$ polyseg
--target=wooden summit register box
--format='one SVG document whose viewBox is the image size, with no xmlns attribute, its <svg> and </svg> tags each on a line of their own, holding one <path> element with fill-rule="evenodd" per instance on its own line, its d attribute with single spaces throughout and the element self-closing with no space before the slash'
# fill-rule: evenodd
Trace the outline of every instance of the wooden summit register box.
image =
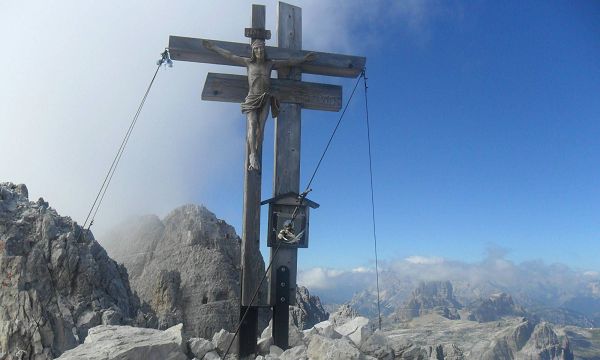
<svg viewBox="0 0 600 360">
<path fill-rule="evenodd" d="M 280 247 L 304 248 L 308 247 L 309 208 L 318 208 L 320 205 L 306 198 L 301 201 L 300 194 L 289 192 L 261 202 L 261 205 L 269 204 L 268 231 L 267 245 L 270 247 L 276 247 L 281 243 Z M 294 218 L 294 211 L 296 211 L 296 215 Z"/>
</svg>

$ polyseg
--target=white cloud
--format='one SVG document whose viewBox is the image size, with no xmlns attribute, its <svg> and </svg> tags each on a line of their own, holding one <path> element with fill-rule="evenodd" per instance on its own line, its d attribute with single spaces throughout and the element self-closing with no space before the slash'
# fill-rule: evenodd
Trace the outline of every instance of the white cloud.
<svg viewBox="0 0 600 360">
<path fill-rule="evenodd" d="M 356 273 L 374 273 L 375 270 L 371 268 L 363 267 L 352 268 L 351 272 Z"/>
<path fill-rule="evenodd" d="M 305 286 L 318 295 L 325 294 L 329 302 L 344 302 L 350 299 L 355 292 L 370 286 L 375 275 L 373 269 L 361 267 L 348 270 L 334 269 L 317 267 L 298 272 L 298 284 Z"/>
<path fill-rule="evenodd" d="M 328 269 L 324 268 L 316 267 L 318 268 L 312 268 L 306 271 L 300 272 L 299 277 L 299 282 L 304 285 L 309 287 L 312 289 L 327 289 L 331 288 L 336 278 L 345 273 L 345 271 L 341 270 Z"/>
<path fill-rule="evenodd" d="M 598 271 L 577 271 L 563 264 L 547 264 L 541 261 L 530 261 L 517 263 L 505 258 L 507 250 L 497 247 L 489 247 L 487 256 L 482 261 L 471 263 L 435 257 L 416 255 L 401 259 L 388 261 L 380 265 L 380 287 L 382 292 L 392 294 L 400 292 L 405 297 L 422 281 L 450 281 L 457 285 L 457 295 L 470 298 L 488 295 L 500 291 L 505 291 L 511 294 L 524 305 L 529 301 L 536 301 L 550 305 L 556 305 L 566 300 L 565 296 L 570 296 L 587 291 L 590 281 L 597 279 Z M 363 267 L 360 272 L 355 269 L 347 270 L 315 268 L 300 272 L 299 282 L 312 290 L 326 302 L 340 303 L 349 301 L 353 294 L 366 290 L 373 290 L 375 286 L 375 276 L 374 269 L 370 267 Z"/>
<path fill-rule="evenodd" d="M 32 200 L 42 196 L 62 214 L 83 221 L 155 68 L 155 62 L 166 45 L 170 34 L 246 42 L 242 29 L 249 25 L 251 2 L 238 0 L 225 2 L 184 0 L 176 3 L 161 1 L 132 2 L 115 1 L 85 2 L 70 0 L 55 2 L 37 1 L 5 3 L 0 14 L 0 41 L 8 53 L 0 58 L 0 151 L 3 155 L 0 165 L 0 180 L 27 184 Z M 132 213 L 154 213 L 161 215 L 184 203 L 202 201 L 229 223 L 239 224 L 245 124 L 236 105 L 201 101 L 200 95 L 206 73 L 210 71 L 244 72 L 240 69 L 192 63 L 177 62 L 173 69 L 161 70 L 116 173 L 95 225 L 95 230 L 105 230 Z M 311 0 L 302 3 L 304 48 L 331 52 L 362 53 L 379 37 L 373 29 L 364 32 L 365 24 L 382 17 L 399 16 L 401 22 L 413 17 L 421 19 L 420 2 L 407 3 L 409 10 L 386 12 L 387 6 L 385 2 L 337 1 L 326 2 Z M 267 6 L 267 27 L 275 33 L 277 1 L 263 1 Z"/>
<path fill-rule="evenodd" d="M 414 255 L 416 256 L 410 256 L 405 259 L 408 263 L 426 265 L 439 264 L 444 262 L 444 259 L 439 257 L 429 257 Z"/>
<path fill-rule="evenodd" d="M 181 1 L 176 4 L 160 1 L 122 3 L 114 0 L 99 2 L 62 1 L 53 4 L 44 1 L 12 2 L 0 12 L 0 40 L 11 55 L 0 57 L 0 151 L 3 155 L 0 170 L 0 180 L 27 184 L 32 198 L 44 197 L 61 213 L 83 221 L 155 68 L 155 62 L 166 45 L 170 34 L 246 42 L 242 30 L 249 25 L 251 1 Z M 224 192 L 223 203 L 236 203 L 235 214 L 240 213 L 238 195 L 241 191 L 245 122 L 236 105 L 201 101 L 200 94 L 207 71 L 240 72 L 244 70 L 202 64 L 177 62 L 173 69 L 161 70 L 115 175 L 95 227 L 106 229 L 130 213 L 155 213 L 163 215 L 176 206 L 208 197 L 215 191 Z M 333 43 L 345 43 L 353 29 L 343 27 L 345 11 L 334 12 L 330 21 L 316 21 L 325 5 L 314 1 L 304 5 L 305 23 L 304 31 L 305 43 L 326 49 Z M 267 1 L 267 25 L 275 34 L 276 1 Z M 234 192 L 219 188 L 229 183 L 236 186 Z M 320 32 L 320 23 L 327 23 L 328 32 Z"/>
</svg>

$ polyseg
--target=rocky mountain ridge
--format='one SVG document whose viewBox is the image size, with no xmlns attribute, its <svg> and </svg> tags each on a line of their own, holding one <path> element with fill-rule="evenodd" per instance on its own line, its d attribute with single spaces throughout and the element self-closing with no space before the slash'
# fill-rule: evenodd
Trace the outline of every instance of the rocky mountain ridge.
<svg viewBox="0 0 600 360">
<path fill-rule="evenodd" d="M 458 312 L 463 306 L 454 298 L 452 284 L 448 281 L 432 281 L 430 282 L 422 282 L 413 292 L 411 298 L 396 311 L 393 315 L 394 319 L 402 321 L 406 321 L 416 317 L 431 313 L 436 313 L 448 319 L 460 319 Z"/>
<path fill-rule="evenodd" d="M 495 321 L 505 316 L 519 316 L 523 317 L 528 315 L 523 307 L 515 304 L 511 296 L 505 293 L 492 294 L 492 295 L 486 299 L 480 299 L 472 303 L 468 306 L 469 314 L 468 319 L 472 321 L 483 322 Z"/>
<path fill-rule="evenodd" d="M 23 185 L 0 183 L 0 359 L 41 360 L 52 359 L 66 350 L 77 346 L 87 335 L 88 329 L 101 324 L 128 324 L 144 326 L 152 322 L 152 316 L 148 309 L 143 310 L 139 300 L 130 289 L 127 270 L 109 257 L 90 232 L 84 230 L 69 218 L 60 216 L 41 198 L 35 202 L 29 202 L 27 188 Z"/>
<path fill-rule="evenodd" d="M 162 220 L 149 215 L 142 224 L 130 223 L 136 230 L 137 237 L 116 237 L 115 246 L 123 251 L 122 258 L 136 275 L 131 277 L 149 305 L 142 304 L 130 287 L 127 268 L 111 260 L 89 231 L 85 232 L 69 218 L 61 217 L 41 199 L 34 203 L 27 200 L 27 187 L 11 184 L 0 184 L 0 302 L 0 360 L 43 360 L 52 359 L 85 340 L 86 344 L 64 354 L 65 358 L 80 358 L 88 350 L 99 359 L 123 358 L 151 360 L 159 353 L 161 359 L 217 359 L 223 352 L 223 346 L 232 335 L 219 326 L 237 323 L 239 240 L 232 228 L 201 206 L 187 205 L 177 209 Z M 343 306 L 329 317 L 319 299 L 301 287 L 297 288 L 297 306 L 290 309 L 290 350 L 271 347 L 268 327 L 261 337 L 257 359 L 397 359 L 573 359 L 593 359 L 600 354 L 600 334 L 594 330 L 571 326 L 559 327 L 540 321 L 535 316 L 519 317 L 522 310 L 508 294 L 495 294 L 464 306 L 456 298 L 452 282 L 420 283 L 406 304 L 411 313 L 400 322 L 386 321 L 384 331 L 374 331 L 374 324 L 362 317 L 350 306 Z M 186 338 L 196 333 L 195 349 L 214 346 L 200 357 Z M 159 327 L 165 331 L 139 328 L 144 326 Z"/>
<path fill-rule="evenodd" d="M 240 239 L 235 232 L 234 228 L 218 218 L 205 207 L 197 205 L 185 205 L 172 210 L 163 220 L 153 215 L 132 218 L 112 231 L 102 242 L 111 257 L 126 267 L 129 273 L 131 285 L 142 299 L 150 304 L 157 313 L 159 321 L 159 329 L 165 329 L 182 322 L 184 333 L 188 336 L 208 337 L 223 328 L 232 331 L 238 319 L 238 302 L 240 287 L 239 279 Z M 264 268 L 264 263 L 261 258 L 257 267 Z"/>
<path fill-rule="evenodd" d="M 595 327 L 600 326 L 600 298 L 595 281 L 586 282 L 580 279 L 579 283 L 563 289 L 548 285 L 548 293 L 545 293 L 541 285 L 518 288 L 489 281 L 469 282 L 459 279 L 437 280 L 433 282 L 443 282 L 450 281 L 453 289 L 453 297 L 458 303 L 471 308 L 497 294 L 508 294 L 519 309 L 513 309 L 513 315 L 518 316 L 523 310 L 532 317 L 559 325 L 570 325 L 584 327 Z M 414 297 L 413 293 L 419 286 L 420 282 L 406 275 L 397 274 L 389 270 L 384 270 L 381 275 L 381 309 L 383 317 L 394 316 L 398 319 L 405 317 L 410 318 L 409 313 L 417 304 L 409 303 Z M 348 303 L 362 315 L 373 319 L 377 318 L 377 294 L 375 288 L 368 288 L 356 292 Z"/>
<path fill-rule="evenodd" d="M 204 206 L 191 204 L 176 208 L 162 220 L 153 215 L 132 218 L 112 231 L 103 242 L 111 256 L 128 269 L 132 286 L 143 300 L 149 303 L 157 313 L 160 329 L 165 329 L 183 321 L 185 336 L 208 337 L 222 329 L 233 331 L 237 322 L 240 281 L 239 277 L 240 247 L 241 241 L 233 227 L 217 217 Z M 305 287 L 297 286 L 296 291 L 296 306 L 290 307 L 290 319 L 302 329 L 327 319 L 328 313 L 324 310 L 319 298 L 311 295 Z M 266 309 L 261 311 L 261 329 L 267 325 L 271 314 Z M 263 273 L 265 267 L 263 259 L 259 255 L 257 267 Z"/>
</svg>

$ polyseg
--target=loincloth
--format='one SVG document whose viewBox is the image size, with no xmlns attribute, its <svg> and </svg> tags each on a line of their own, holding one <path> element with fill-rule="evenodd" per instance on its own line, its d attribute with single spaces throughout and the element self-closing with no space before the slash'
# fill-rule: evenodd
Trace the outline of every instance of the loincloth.
<svg viewBox="0 0 600 360">
<path fill-rule="evenodd" d="M 270 101 L 271 112 L 273 118 L 277 118 L 279 113 L 280 103 L 278 99 L 267 92 L 259 95 L 249 94 L 247 96 L 244 103 L 241 104 L 242 113 L 247 113 L 253 111 L 262 109 L 265 104 Z"/>
</svg>

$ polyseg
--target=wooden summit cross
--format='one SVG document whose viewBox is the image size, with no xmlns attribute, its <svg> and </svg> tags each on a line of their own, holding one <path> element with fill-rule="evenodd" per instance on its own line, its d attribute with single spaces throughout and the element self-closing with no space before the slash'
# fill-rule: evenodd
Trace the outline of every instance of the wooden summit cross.
<svg viewBox="0 0 600 360">
<path fill-rule="evenodd" d="M 330 111 L 340 111 L 342 103 L 342 90 L 340 86 L 302 82 L 300 74 L 305 73 L 343 77 L 357 77 L 363 70 L 366 59 L 362 57 L 317 52 L 313 53 L 302 50 L 302 31 L 301 8 L 280 2 L 278 12 L 277 47 L 264 46 L 264 40 L 270 39 L 270 31 L 265 29 L 265 5 L 252 5 L 252 28 L 245 28 L 245 35 L 251 39 L 250 45 L 238 43 L 172 36 L 169 40 L 169 51 L 173 60 L 240 66 L 248 66 L 249 76 L 209 73 L 202 94 L 203 100 L 232 102 L 255 105 L 254 110 L 247 111 L 247 139 L 245 169 L 241 267 L 241 295 L 240 318 L 247 312 L 239 333 L 239 356 L 246 356 L 256 352 L 256 344 L 259 307 L 273 306 L 273 335 L 275 344 L 284 349 L 288 347 L 288 336 L 289 304 L 295 304 L 297 259 L 297 247 L 280 247 L 270 269 L 290 269 L 284 280 L 275 278 L 279 272 L 271 271 L 269 277 L 271 286 L 269 304 L 261 304 L 259 299 L 251 300 L 263 275 L 262 270 L 258 265 L 260 237 L 262 134 L 264 123 L 260 121 L 271 103 L 278 99 L 281 103 L 275 123 L 275 164 L 273 186 L 273 197 L 291 193 L 299 193 L 301 108 Z M 278 72 L 278 79 L 270 79 L 271 68 L 258 75 L 252 60 L 261 51 L 266 53 L 266 59 Z M 268 86 L 266 98 L 254 94 L 257 81 L 262 81 Z M 275 286 L 287 286 L 287 295 L 274 300 Z M 271 248 L 271 258 L 275 251 Z M 276 292 L 281 295 L 281 288 Z"/>
</svg>

